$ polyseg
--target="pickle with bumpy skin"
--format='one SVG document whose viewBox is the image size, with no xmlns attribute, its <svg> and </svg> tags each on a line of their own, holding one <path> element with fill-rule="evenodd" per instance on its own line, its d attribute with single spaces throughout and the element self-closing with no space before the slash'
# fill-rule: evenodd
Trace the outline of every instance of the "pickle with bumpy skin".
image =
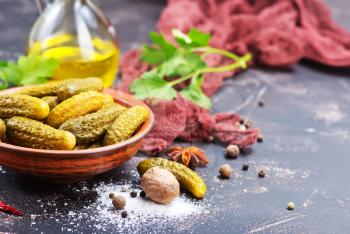
<svg viewBox="0 0 350 234">
<path fill-rule="evenodd" d="M 20 116 L 27 117 L 33 119 L 38 119 L 38 120 L 46 118 L 48 116 L 50 109 L 46 102 L 38 98 L 26 95 L 12 94 L 8 95 L 4 95 L 0 96 L 0 118 L 4 119 L 9 118 L 15 116 Z"/>
<path fill-rule="evenodd" d="M 95 91 L 99 92 L 103 91 L 104 88 L 102 80 L 100 78 L 92 77 L 93 78 L 76 79 L 72 79 L 68 80 L 60 85 L 57 91 L 57 95 L 60 101 L 61 100 L 62 101 L 80 93 L 88 91 Z"/>
<path fill-rule="evenodd" d="M 59 101 L 57 96 L 47 96 L 40 98 L 45 101 L 49 106 L 51 110 L 59 104 Z"/>
<path fill-rule="evenodd" d="M 104 138 L 104 145 L 110 145 L 124 141 L 131 137 L 147 119 L 149 115 L 148 111 L 145 107 L 141 106 L 134 106 L 120 114 L 108 129 Z"/>
<path fill-rule="evenodd" d="M 6 131 L 6 127 L 5 123 L 1 118 L 0 121 L 0 141 L 5 135 Z"/>
<path fill-rule="evenodd" d="M 181 187 L 188 191 L 195 197 L 200 199 L 204 197 L 206 193 L 206 185 L 204 181 L 198 174 L 182 164 L 176 162 L 161 158 L 150 158 L 152 159 L 147 159 L 141 162 L 137 167 L 137 169 L 141 177 L 149 168 L 157 166 L 167 170 L 168 170 L 174 174 L 176 178 L 179 182 Z"/>
<path fill-rule="evenodd" d="M 35 97 L 39 97 L 40 98 L 46 96 L 56 96 L 57 94 L 58 88 L 66 81 L 54 81 L 50 82 L 43 84 L 31 86 L 24 88 L 16 92 L 16 94 L 23 94 Z"/>
<path fill-rule="evenodd" d="M 23 117 L 15 116 L 6 121 L 6 135 L 9 140 L 15 144 L 21 146 L 25 147 L 41 149 L 62 150 L 70 150 L 74 149 L 76 142 L 75 136 L 71 133 L 63 130 L 58 130 L 49 126 L 38 121 Z"/>
<path fill-rule="evenodd" d="M 81 93 L 70 98 L 62 102 L 51 111 L 46 120 L 46 123 L 51 126 L 57 128 L 63 123 L 69 120 L 97 111 L 103 107 L 104 103 L 104 98 L 103 94 L 93 91 L 89 91 L 87 92 Z"/>
<path fill-rule="evenodd" d="M 73 119 L 71 119 L 63 123 L 60 127 L 61 130 L 69 131 L 75 136 L 77 140 L 77 144 L 91 144 L 95 142 L 101 138 L 105 133 L 107 129 L 112 123 L 122 112 L 126 110 L 126 108 L 120 105 L 116 104 L 110 104 L 112 105 L 105 106 L 97 112 L 89 114 Z"/>
<path fill-rule="evenodd" d="M 106 106 L 114 103 L 114 101 L 113 97 L 109 94 L 103 94 L 104 96 L 104 106 Z"/>
</svg>

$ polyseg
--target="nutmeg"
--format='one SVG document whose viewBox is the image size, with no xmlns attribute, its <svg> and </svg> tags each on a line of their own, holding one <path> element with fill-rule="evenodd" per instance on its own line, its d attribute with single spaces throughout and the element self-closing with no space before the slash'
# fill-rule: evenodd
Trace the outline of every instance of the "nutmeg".
<svg viewBox="0 0 350 234">
<path fill-rule="evenodd" d="M 114 195 L 114 197 L 112 199 L 112 203 L 116 210 L 117 209 L 122 209 L 124 208 L 126 204 L 126 200 L 125 197 L 124 197 L 120 195 Z"/>
<path fill-rule="evenodd" d="M 174 175 L 169 171 L 165 169 L 158 167 L 153 167 L 148 170 L 144 174 L 141 179 L 141 186 L 143 190 L 146 194 L 148 198 L 158 203 L 165 204 L 169 203 L 179 196 L 180 188 L 179 183 Z"/>
</svg>

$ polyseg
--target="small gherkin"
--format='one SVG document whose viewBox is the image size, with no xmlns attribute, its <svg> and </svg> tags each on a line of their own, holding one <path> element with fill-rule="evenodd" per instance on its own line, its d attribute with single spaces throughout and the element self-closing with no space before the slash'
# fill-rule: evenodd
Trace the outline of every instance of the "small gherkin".
<svg viewBox="0 0 350 234">
<path fill-rule="evenodd" d="M 13 117 L 14 116 L 21 116 L 39 120 L 47 117 L 49 113 L 50 109 L 46 102 L 38 98 L 26 95 L 14 94 L 7 95 L 0 95 L 0 118 L 4 119 Z"/>
<path fill-rule="evenodd" d="M 70 119 L 73 119 L 97 111 L 103 107 L 105 99 L 103 94 L 98 92 L 92 91 L 87 91 L 89 92 L 84 92 L 67 99 L 62 102 L 53 109 L 48 116 L 46 120 L 46 123 L 51 126 L 57 128 L 63 123 Z"/>
<path fill-rule="evenodd" d="M 53 81 L 43 84 L 30 86 L 22 89 L 16 92 L 16 94 L 23 94 L 35 97 L 39 97 L 40 98 L 46 96 L 56 96 L 57 94 L 57 92 L 58 88 L 66 81 Z"/>
<path fill-rule="evenodd" d="M 130 138 L 149 117 L 149 112 L 145 107 L 141 106 L 134 106 L 125 111 L 118 116 L 112 124 L 107 130 L 103 143 L 105 146 L 115 144 L 126 140 Z"/>
<path fill-rule="evenodd" d="M 41 149 L 62 150 L 71 150 L 75 147 L 76 141 L 75 136 L 71 133 L 67 131 L 58 130 L 49 126 L 38 121 L 23 117 L 15 116 L 6 121 L 6 135 L 9 140 L 15 144 L 21 146 L 25 147 Z"/>
<path fill-rule="evenodd" d="M 88 91 L 95 91 L 99 92 L 103 91 L 104 88 L 102 80 L 100 78 L 92 77 L 91 78 L 77 79 L 71 79 L 64 82 L 58 87 L 57 91 L 57 95 L 60 101 L 66 100 L 67 99 L 75 95 Z"/>
<path fill-rule="evenodd" d="M 95 142 L 100 139 L 105 133 L 107 129 L 113 122 L 122 112 L 126 110 L 126 108 L 120 105 L 116 104 L 112 104 L 103 107 L 102 109 L 96 112 L 89 114 L 73 119 L 71 119 L 63 123 L 60 127 L 61 130 L 65 130 L 70 132 L 75 136 L 77 140 L 77 144 L 82 145 L 86 145 L 91 144 Z"/>
<path fill-rule="evenodd" d="M 6 127 L 5 123 L 1 118 L 0 121 L 0 141 L 5 135 L 6 131 Z"/>
</svg>

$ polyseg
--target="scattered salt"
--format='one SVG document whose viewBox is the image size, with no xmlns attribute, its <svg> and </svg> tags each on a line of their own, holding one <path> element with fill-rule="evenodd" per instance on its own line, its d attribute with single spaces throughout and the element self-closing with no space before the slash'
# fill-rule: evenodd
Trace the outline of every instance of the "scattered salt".
<svg viewBox="0 0 350 234">
<path fill-rule="evenodd" d="M 114 216 L 116 215 L 108 210 L 113 209 L 112 203 L 108 196 L 110 192 L 115 192 L 116 194 L 123 195 L 126 199 L 126 205 L 125 210 L 129 213 L 131 212 L 136 215 L 141 215 L 151 217 L 158 217 L 162 216 L 171 217 L 182 217 L 202 212 L 202 207 L 198 204 L 188 198 L 181 196 L 174 201 L 169 204 L 165 205 L 158 204 L 154 202 L 144 198 L 139 197 L 139 195 L 136 198 L 131 198 L 128 192 L 123 192 L 121 185 L 108 184 L 97 187 L 96 190 L 100 196 L 97 201 L 98 205 L 98 209 L 102 214 L 107 215 L 107 219 L 110 215 Z M 142 190 L 139 189 L 132 189 L 138 193 Z"/>
</svg>

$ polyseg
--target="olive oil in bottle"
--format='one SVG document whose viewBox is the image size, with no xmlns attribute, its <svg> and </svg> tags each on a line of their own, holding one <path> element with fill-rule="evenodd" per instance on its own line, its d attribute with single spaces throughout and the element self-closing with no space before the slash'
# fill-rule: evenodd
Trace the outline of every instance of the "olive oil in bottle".
<svg viewBox="0 0 350 234">
<path fill-rule="evenodd" d="M 110 87 L 113 83 L 118 69 L 119 51 L 117 47 L 111 42 L 98 39 L 93 39 L 90 48 L 83 48 L 76 45 L 75 44 L 76 39 L 70 35 L 65 35 L 63 36 L 57 36 L 44 41 L 35 42 L 29 50 L 29 53 L 37 53 L 47 58 L 54 58 L 60 61 L 60 65 L 53 75 L 52 79 L 58 80 L 63 79 L 94 77 L 98 77 L 102 79 L 105 87 Z"/>
<path fill-rule="evenodd" d="M 54 58 L 60 61 L 60 64 L 52 78 L 53 80 L 75 78 L 98 77 L 102 79 L 105 87 L 109 87 L 113 85 L 118 68 L 119 56 L 119 48 L 114 29 L 107 18 L 92 0 L 87 1 L 83 0 L 49 0 L 45 1 L 38 1 L 41 14 L 35 23 L 31 31 L 28 42 L 28 53 L 37 53 L 47 58 Z M 45 2 L 49 4 L 44 5 Z"/>
</svg>

